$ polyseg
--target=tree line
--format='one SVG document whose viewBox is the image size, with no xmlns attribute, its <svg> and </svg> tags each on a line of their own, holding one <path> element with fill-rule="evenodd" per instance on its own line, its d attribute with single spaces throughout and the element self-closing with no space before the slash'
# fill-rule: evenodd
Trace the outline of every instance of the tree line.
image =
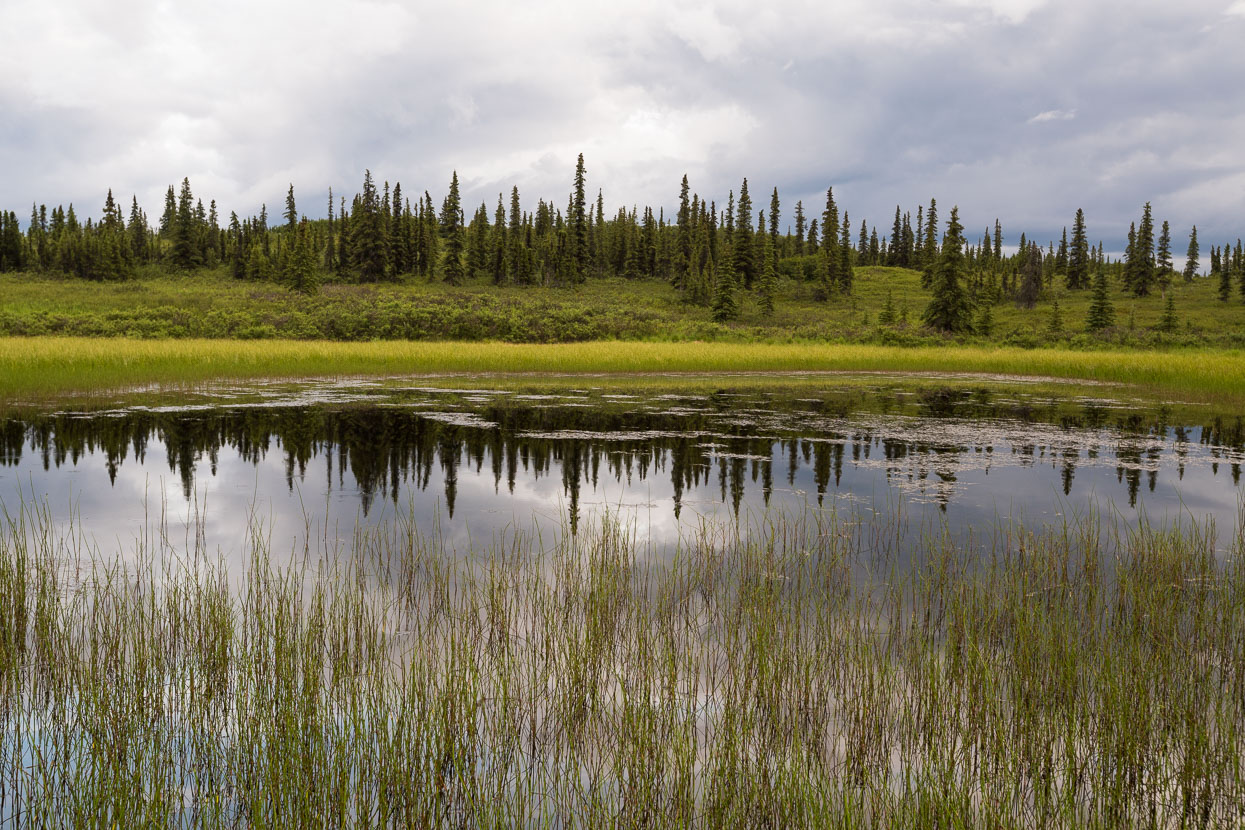
<svg viewBox="0 0 1245 830">
<path fill-rule="evenodd" d="M 1183 270 L 1174 267 L 1172 230 L 1166 220 L 1156 229 L 1149 202 L 1130 229 L 1124 259 L 1115 263 L 1104 255 L 1102 242 L 1091 246 L 1083 211 L 1077 211 L 1069 233 L 1043 247 L 1022 233 L 1014 250 L 1006 247 L 999 219 L 976 240 L 967 239 L 954 207 L 944 227 L 935 198 L 912 213 L 897 206 L 888 234 L 862 219 L 857 227 L 829 187 L 820 213 L 797 201 L 785 229 L 778 189 L 772 189 L 767 205 L 755 206 L 746 178 L 723 205 L 694 193 L 683 176 L 676 216 L 667 217 L 663 209 L 622 207 L 607 215 L 602 190 L 590 197 L 583 155 L 579 156 L 565 209 L 541 198 L 533 209 L 524 209 L 517 186 L 491 208 L 483 202 L 467 216 L 455 172 L 439 207 L 427 189 L 411 198 L 400 183 L 377 185 L 369 170 L 350 202 L 329 190 L 326 219 L 309 220 L 299 212 L 291 183 L 280 222 L 270 224 L 266 204 L 257 216 L 221 218 L 214 199 L 206 207 L 187 180 L 168 188 L 159 224 L 152 224 L 134 196 L 127 217 L 109 189 L 100 218 L 80 220 L 73 207 L 34 205 L 24 231 L 15 212 L 0 211 L 0 271 L 56 272 L 93 280 L 125 279 L 145 265 L 188 270 L 227 266 L 239 280 L 280 282 L 298 291 L 314 291 L 324 281 L 376 283 L 423 277 L 456 285 L 485 278 L 500 286 L 574 285 L 605 277 L 667 280 L 686 302 L 709 307 L 718 321 L 735 319 L 746 296 L 766 315 L 773 312 L 780 277 L 809 283 L 819 299 L 851 294 L 855 267 L 886 266 L 916 269 L 933 297 L 922 318 L 925 324 L 945 331 L 990 333 L 993 305 L 1009 301 L 1030 309 L 1052 287 L 1092 292 L 1090 330 L 1112 326 L 1110 284 L 1116 283 L 1137 297 L 1166 290 L 1175 278 L 1191 281 L 1201 272 L 1197 227 L 1189 232 Z M 1218 280 L 1220 298 L 1226 302 L 1236 290 L 1245 298 L 1245 261 L 1240 240 L 1211 249 L 1210 276 Z M 890 298 L 882 315 L 894 319 Z"/>
</svg>

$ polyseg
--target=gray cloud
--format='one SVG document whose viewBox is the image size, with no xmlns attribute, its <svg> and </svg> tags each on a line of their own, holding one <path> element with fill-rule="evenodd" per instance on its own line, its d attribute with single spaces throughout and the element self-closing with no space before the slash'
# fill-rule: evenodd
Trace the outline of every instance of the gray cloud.
<svg viewBox="0 0 1245 830">
<path fill-rule="evenodd" d="M 912 210 L 935 195 L 944 211 L 956 203 L 972 237 L 1000 216 L 1012 242 L 1022 230 L 1040 239 L 1055 238 L 1079 206 L 1086 210 L 1091 236 L 1116 249 L 1145 200 L 1182 235 L 1196 222 L 1207 244 L 1236 237 L 1245 208 L 1245 94 L 1236 80 L 1245 76 L 1245 6 L 1240 2 L 1178 4 L 1028 0 L 774 2 L 661 3 L 649 0 L 598 8 L 570 2 L 428 4 L 299 2 L 179 4 L 139 0 L 109 4 L 8 0 L 0 44 L 0 204 L 23 215 L 31 201 L 75 203 L 95 215 L 108 187 L 158 213 L 166 185 L 189 175 L 197 193 L 243 215 L 280 204 L 291 181 L 304 211 L 322 216 L 328 186 L 348 195 L 358 189 L 364 167 L 414 193 L 427 189 L 438 199 L 457 168 L 470 207 L 518 184 L 527 205 L 542 197 L 564 204 L 576 153 L 585 153 L 591 187 L 604 187 L 608 211 L 633 203 L 673 206 L 685 171 L 697 191 L 719 201 L 747 175 L 759 208 L 774 185 L 782 192 L 785 225 L 797 198 L 815 215 L 830 184 L 853 217 L 888 228 L 896 203 Z"/>
</svg>

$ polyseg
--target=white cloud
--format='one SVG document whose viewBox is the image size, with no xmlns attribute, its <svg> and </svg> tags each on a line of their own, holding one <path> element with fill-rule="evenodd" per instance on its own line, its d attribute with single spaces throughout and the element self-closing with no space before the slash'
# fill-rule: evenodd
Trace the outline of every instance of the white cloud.
<svg viewBox="0 0 1245 830">
<path fill-rule="evenodd" d="M 1053 121 L 1063 121 L 1076 119 L 1076 110 L 1061 110 L 1057 109 L 1044 111 L 1030 118 L 1027 123 L 1039 123 Z"/>
<path fill-rule="evenodd" d="M 1240 16 L 1245 17 L 1245 0 L 1238 0 L 1225 10 L 1224 14 L 1231 16 Z"/>
</svg>

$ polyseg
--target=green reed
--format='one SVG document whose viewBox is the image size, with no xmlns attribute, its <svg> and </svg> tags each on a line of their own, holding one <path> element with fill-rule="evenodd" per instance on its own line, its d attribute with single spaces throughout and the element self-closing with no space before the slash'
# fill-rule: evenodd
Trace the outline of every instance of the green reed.
<svg viewBox="0 0 1245 830">
<path fill-rule="evenodd" d="M 1241 532 L 1225 554 L 1209 527 L 1122 529 L 1088 516 L 1036 530 L 1004 523 L 966 544 L 933 529 L 912 545 L 889 520 L 814 513 L 766 515 L 745 527 L 706 523 L 671 555 L 657 554 L 608 517 L 579 532 L 511 533 L 460 552 L 403 517 L 358 532 L 340 549 L 304 548 L 280 565 L 260 533 L 253 534 L 247 573 L 229 573 L 195 532 L 179 547 L 164 533 L 144 534 L 129 548 L 104 555 L 35 506 L 8 515 L 0 541 L 0 825 L 33 826 L 899 826 L 1231 826 L 1245 821 L 1245 567 Z"/>
</svg>

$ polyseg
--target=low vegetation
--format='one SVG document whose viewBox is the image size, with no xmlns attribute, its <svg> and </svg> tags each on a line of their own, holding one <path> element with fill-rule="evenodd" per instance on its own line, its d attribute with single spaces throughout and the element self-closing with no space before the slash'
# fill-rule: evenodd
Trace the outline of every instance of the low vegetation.
<svg viewBox="0 0 1245 830">
<path fill-rule="evenodd" d="M 310 296 L 275 285 L 233 280 L 223 268 L 184 274 L 153 267 L 129 281 L 96 283 L 50 274 L 0 274 L 0 335 L 162 338 L 374 340 L 487 340 L 534 343 L 575 342 L 604 339 L 737 342 L 853 342 L 889 345 L 939 345 L 949 342 L 948 336 L 922 326 L 922 315 L 931 297 L 916 270 L 884 267 L 857 267 L 852 294 L 821 298 L 816 282 L 778 278 L 772 314 L 750 299 L 742 299 L 737 320 L 716 322 L 710 308 L 681 301 L 678 289 L 665 281 L 605 279 L 567 287 L 496 286 L 480 278 L 457 287 L 416 278 L 397 284 L 327 284 Z M 992 306 L 989 332 L 969 332 L 952 342 L 1024 347 L 1055 346 L 1086 349 L 1188 346 L 1245 347 L 1245 304 L 1220 302 L 1214 280 L 1177 281 L 1168 289 L 1175 321 L 1165 319 L 1167 301 L 1157 293 L 1138 299 L 1119 289 L 1110 292 L 1115 322 L 1093 334 L 1086 329 L 1094 297 L 1088 292 L 1050 291 L 1028 309 L 1009 302 Z M 1051 327 L 1057 303 L 1059 326 Z"/>
<path fill-rule="evenodd" d="M 1218 554 L 1210 528 L 1122 533 L 1086 515 L 1040 533 L 1005 525 L 958 546 L 933 527 L 913 546 L 885 519 L 810 514 L 766 517 L 752 527 L 705 526 L 672 557 L 654 556 L 609 519 L 578 534 L 515 535 L 458 552 L 403 518 L 357 533 L 345 550 L 296 549 L 289 565 L 256 533 L 247 574 L 228 573 L 198 541 L 177 549 L 169 532 L 141 535 L 135 547 L 104 556 L 27 506 L 8 518 L 0 538 L 0 822 L 28 826 L 307 826 L 978 826 L 1005 827 L 1234 826 L 1244 821 L 1245 543 Z"/>
<path fill-rule="evenodd" d="M 1238 351 L 1212 350 L 1139 351 L 1005 348 L 964 346 L 906 347 L 853 344 L 759 344 L 639 342 L 635 343 L 601 342 L 543 345 L 491 343 L 415 342 L 346 343 L 285 341 L 159 340 L 57 338 L 0 338 L 0 399 L 8 403 L 33 402 L 62 393 L 110 393 L 151 383 L 174 389 L 217 379 L 459 373 L 666 373 L 868 371 L 1010 374 L 1130 384 L 1135 392 L 1222 404 L 1245 403 L 1245 357 Z"/>
</svg>

